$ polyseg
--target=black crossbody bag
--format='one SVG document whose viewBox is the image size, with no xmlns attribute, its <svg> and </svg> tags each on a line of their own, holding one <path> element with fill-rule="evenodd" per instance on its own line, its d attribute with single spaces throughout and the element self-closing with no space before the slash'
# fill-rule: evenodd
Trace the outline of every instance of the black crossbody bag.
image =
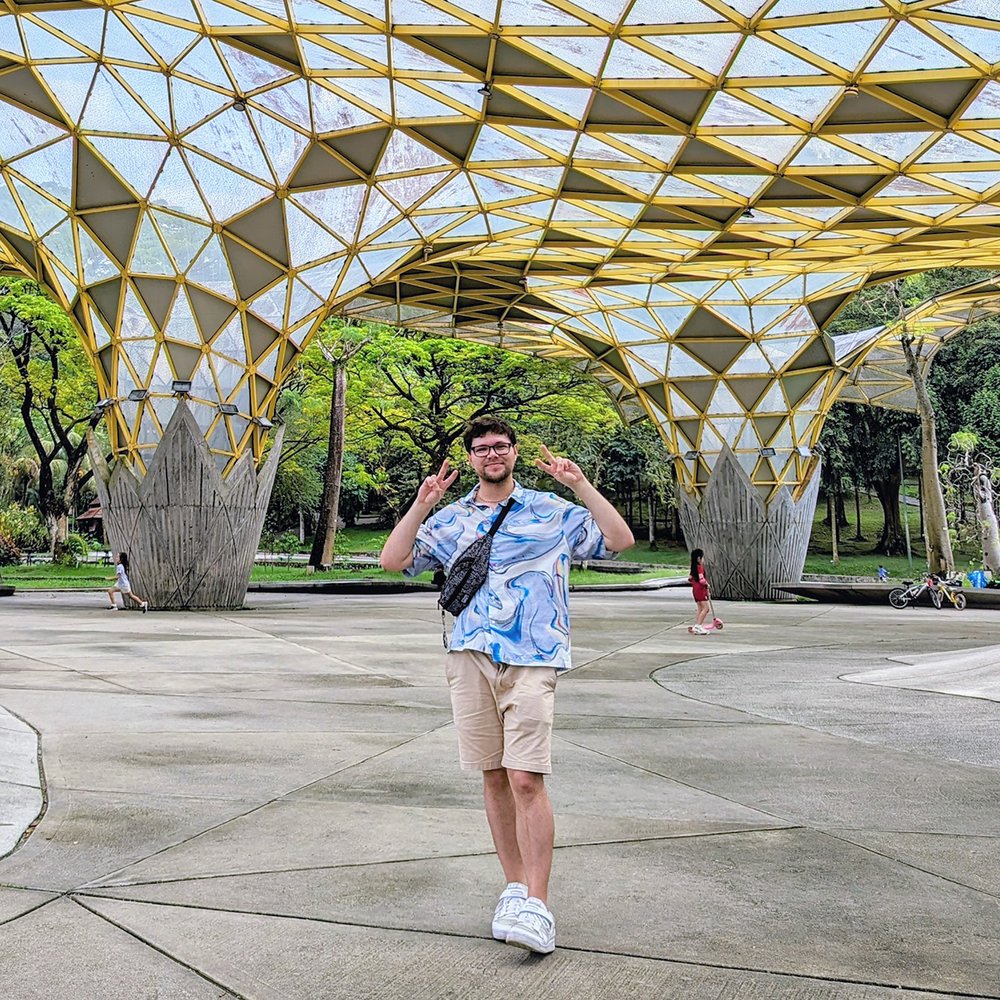
<svg viewBox="0 0 1000 1000">
<path fill-rule="evenodd" d="M 438 603 L 442 610 L 456 616 L 467 607 L 475 595 L 487 581 L 489 570 L 489 560 L 493 538 L 515 501 L 511 498 L 495 517 L 488 532 L 471 543 L 468 547 L 455 561 L 442 586 Z"/>
</svg>

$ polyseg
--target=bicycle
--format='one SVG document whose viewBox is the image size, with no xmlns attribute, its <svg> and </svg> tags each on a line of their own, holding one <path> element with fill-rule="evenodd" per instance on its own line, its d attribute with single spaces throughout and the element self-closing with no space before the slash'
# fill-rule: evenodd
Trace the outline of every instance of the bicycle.
<svg viewBox="0 0 1000 1000">
<path fill-rule="evenodd" d="M 960 591 L 957 581 L 943 581 L 934 574 L 929 574 L 919 582 L 911 582 L 908 586 L 894 588 L 888 595 L 889 604 L 896 609 L 902 609 L 917 601 L 926 591 L 935 609 L 941 609 L 945 597 L 958 610 L 964 609 L 967 603 L 965 595 Z"/>
<path fill-rule="evenodd" d="M 935 605 L 939 609 L 942 605 L 942 595 L 951 603 L 956 610 L 964 610 L 967 605 L 967 599 L 965 595 L 961 590 L 961 583 L 957 580 L 945 580 L 940 582 L 938 590 L 938 600 Z"/>
</svg>

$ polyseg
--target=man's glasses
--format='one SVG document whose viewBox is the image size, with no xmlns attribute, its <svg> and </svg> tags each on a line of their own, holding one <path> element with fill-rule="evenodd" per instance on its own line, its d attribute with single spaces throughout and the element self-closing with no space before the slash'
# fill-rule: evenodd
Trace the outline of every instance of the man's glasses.
<svg viewBox="0 0 1000 1000">
<path fill-rule="evenodd" d="M 470 450 L 473 455 L 480 458 L 485 457 L 492 451 L 499 457 L 505 457 L 511 452 L 513 445 L 508 442 L 501 442 L 490 445 L 478 445 L 471 448 Z"/>
</svg>

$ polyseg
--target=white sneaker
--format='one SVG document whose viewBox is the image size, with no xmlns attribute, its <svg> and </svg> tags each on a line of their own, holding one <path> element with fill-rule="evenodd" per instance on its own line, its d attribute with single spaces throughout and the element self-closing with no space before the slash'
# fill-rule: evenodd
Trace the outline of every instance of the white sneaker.
<svg viewBox="0 0 1000 1000">
<path fill-rule="evenodd" d="M 516 923 L 519 912 L 527 898 L 527 886 L 518 882 L 510 882 L 499 898 L 492 921 L 492 933 L 495 940 L 506 941 L 507 935 Z"/>
<path fill-rule="evenodd" d="M 148 601 L 144 601 L 141 605 L 141 610 L 144 615 L 147 611 L 149 606 Z"/>
<path fill-rule="evenodd" d="M 111 605 L 106 609 L 113 611 L 117 611 L 118 609 L 117 605 Z"/>
<path fill-rule="evenodd" d="M 540 899 L 530 896 L 523 904 L 516 921 L 506 938 L 507 943 L 540 954 L 549 954 L 555 949 L 555 931 L 554 916 Z"/>
<path fill-rule="evenodd" d="M 701 625 L 697 624 L 692 627 L 692 632 L 695 634 L 702 635 L 707 634 L 707 630 Z"/>
</svg>

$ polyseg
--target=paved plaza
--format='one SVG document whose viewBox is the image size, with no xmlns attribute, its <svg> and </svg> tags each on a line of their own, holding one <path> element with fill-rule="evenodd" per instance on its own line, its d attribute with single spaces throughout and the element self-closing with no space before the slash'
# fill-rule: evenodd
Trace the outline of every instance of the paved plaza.
<svg viewBox="0 0 1000 1000">
<path fill-rule="evenodd" d="M 19 594 L 0 605 L 0 823 L 33 816 L 34 735 L 18 719 L 40 732 L 47 810 L 28 840 L 0 863 L 0 990 L 5 1000 L 405 998 L 809 998 L 865 1000 L 1000 996 L 1000 782 L 1000 653 L 997 612 L 720 603 L 725 632 L 702 638 L 687 635 L 691 596 L 683 590 L 574 595 L 576 670 L 560 680 L 552 794 L 558 816 L 552 904 L 558 923 L 558 949 L 544 960 L 490 940 L 489 919 L 502 882 L 482 812 L 478 779 L 459 771 L 441 664 L 441 625 L 431 593 L 378 597 L 253 594 L 242 612 L 108 614 L 100 594 Z"/>
</svg>

